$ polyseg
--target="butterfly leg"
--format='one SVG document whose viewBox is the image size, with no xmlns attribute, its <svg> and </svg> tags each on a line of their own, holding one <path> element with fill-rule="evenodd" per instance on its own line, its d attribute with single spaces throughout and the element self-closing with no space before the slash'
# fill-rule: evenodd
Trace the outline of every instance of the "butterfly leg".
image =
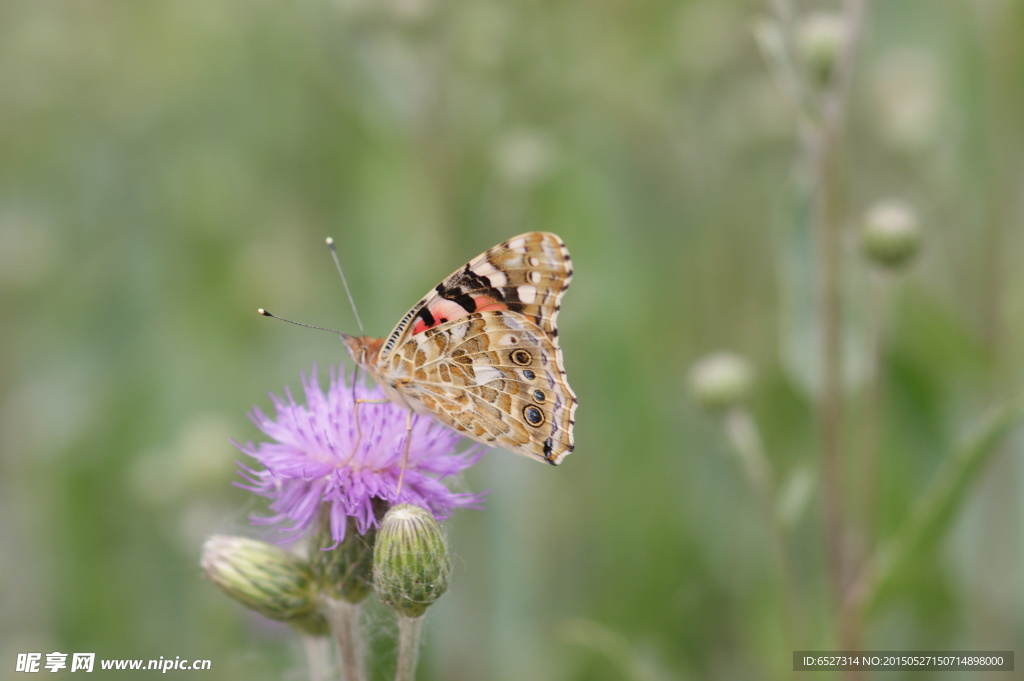
<svg viewBox="0 0 1024 681">
<path fill-rule="evenodd" d="M 360 374 L 360 368 L 358 364 L 353 372 L 352 381 L 352 399 L 354 406 L 354 417 L 356 428 L 356 432 L 357 436 L 353 452 L 349 459 L 349 461 L 357 450 L 362 438 L 361 427 L 358 410 L 359 402 L 356 396 L 356 389 L 359 382 Z"/>
<path fill-rule="evenodd" d="M 349 457 L 344 463 L 346 465 L 353 459 L 361 443 L 362 434 L 361 429 L 359 415 L 359 404 L 384 404 L 390 401 L 386 399 L 368 399 L 360 398 L 354 400 L 354 418 L 356 426 L 357 437 Z"/>
<path fill-rule="evenodd" d="M 406 436 L 401 470 L 397 487 L 396 496 L 401 492 L 403 484 L 405 472 L 407 467 L 411 438 L 411 432 L 413 411 L 411 409 L 407 411 L 406 426 Z"/>
</svg>

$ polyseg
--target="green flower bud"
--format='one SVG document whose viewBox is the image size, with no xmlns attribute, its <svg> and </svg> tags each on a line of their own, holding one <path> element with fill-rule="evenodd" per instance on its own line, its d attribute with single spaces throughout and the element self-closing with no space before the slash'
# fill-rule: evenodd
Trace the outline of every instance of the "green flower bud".
<svg viewBox="0 0 1024 681">
<path fill-rule="evenodd" d="M 690 373 L 690 390 L 695 400 L 706 409 L 719 410 L 738 406 L 748 399 L 754 380 L 754 370 L 749 361 L 733 353 L 722 352 L 708 356 L 695 364 Z"/>
<path fill-rule="evenodd" d="M 203 548 L 201 564 L 207 578 L 222 591 L 245 606 L 271 619 L 288 622 L 307 633 L 326 633 L 326 623 L 317 611 L 317 601 L 308 564 L 300 558 L 275 545 L 247 538 L 216 535 L 208 539 Z"/>
<path fill-rule="evenodd" d="M 922 233 L 916 214 L 910 205 L 900 200 L 885 200 L 875 204 L 867 211 L 862 225 L 861 238 L 863 251 L 872 261 L 881 266 L 892 269 L 898 269 L 908 264 L 919 251 L 922 244 Z"/>
<path fill-rule="evenodd" d="M 451 568 L 449 552 L 441 527 L 429 511 L 409 504 L 403 504 L 390 509 L 384 517 L 377 538 L 374 554 L 374 585 L 381 600 L 404 617 L 416 618 L 424 614 L 426 608 L 444 594 L 448 586 Z"/>
<path fill-rule="evenodd" d="M 359 603 L 371 592 L 373 575 L 373 550 L 377 531 L 372 526 L 363 536 L 357 533 L 355 518 L 348 516 L 345 539 L 334 548 L 326 549 L 334 544 L 329 523 L 330 504 L 323 504 L 316 528 L 311 538 L 309 557 L 313 578 L 323 591 L 332 598 L 345 600 L 351 603 Z M 378 520 L 382 517 L 388 506 L 386 501 L 374 498 L 373 507 Z"/>
<path fill-rule="evenodd" d="M 796 39 L 798 53 L 807 71 L 809 78 L 818 86 L 825 86 L 831 83 L 834 77 L 835 67 L 848 39 L 846 25 L 841 15 L 827 12 L 816 12 L 805 17 L 798 25 Z"/>
<path fill-rule="evenodd" d="M 287 621 L 291 626 L 299 632 L 308 636 L 318 637 L 327 636 L 330 632 L 330 625 L 324 615 L 319 611 L 313 611 L 309 615 L 296 617 Z"/>
</svg>

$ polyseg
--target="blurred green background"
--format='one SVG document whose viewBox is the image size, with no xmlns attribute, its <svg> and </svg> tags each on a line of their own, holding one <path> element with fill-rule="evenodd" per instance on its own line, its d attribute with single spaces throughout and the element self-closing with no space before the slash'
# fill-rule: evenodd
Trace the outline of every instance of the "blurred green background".
<svg viewBox="0 0 1024 681">
<path fill-rule="evenodd" d="M 495 450 L 465 476 L 469 489 L 491 489 L 487 510 L 463 512 L 445 524 L 456 559 L 452 590 L 430 612 L 419 678 L 451 681 L 788 678 L 792 649 L 836 649 L 822 532 L 815 405 L 814 260 L 794 112 L 754 37 L 771 12 L 758 0 L 469 0 L 199 0 L 39 2 L 0 3 L 0 510 L 0 678 L 12 678 L 17 652 L 95 652 L 102 658 L 211 658 L 214 671 L 170 676 L 233 679 L 304 679 L 301 647 L 288 629 L 251 616 L 203 581 L 197 562 L 203 539 L 215 532 L 258 534 L 245 517 L 264 506 L 231 484 L 238 453 L 228 441 L 259 438 L 245 414 L 318 363 L 322 372 L 345 354 L 337 338 L 258 318 L 260 305 L 295 320 L 356 330 L 323 240 L 334 235 L 368 333 L 383 336 L 414 301 L 468 258 L 516 233 L 541 228 L 563 236 L 577 271 L 559 319 L 566 364 L 579 401 L 575 453 L 555 470 Z M 904 0 L 873 4 L 852 86 L 843 148 L 847 343 L 847 455 L 855 472 L 871 410 L 865 385 L 868 320 L 883 318 L 886 377 L 875 515 L 880 538 L 891 537 L 944 462 L 990 410 L 1020 394 L 1024 375 L 1024 2 Z M 1024 650 L 1023 439 L 1004 441 L 971 485 L 952 522 L 865 619 L 862 642 L 869 650 Z M 778 483 L 797 591 L 786 595 L 775 580 L 765 519 L 717 421 L 687 395 L 693 362 L 723 348 L 743 354 L 758 368 L 751 403 Z M 876 199 L 899 196 L 914 204 L 926 237 L 921 258 L 890 284 L 882 313 L 855 239 L 858 218 Z M 385 649 L 394 624 L 383 607 L 368 613 Z M 787 640 L 779 612 L 796 612 L 796 636 Z M 860 503 L 853 477 L 845 491 L 852 507 Z M 800 12 L 833 5 L 798 2 Z"/>
</svg>

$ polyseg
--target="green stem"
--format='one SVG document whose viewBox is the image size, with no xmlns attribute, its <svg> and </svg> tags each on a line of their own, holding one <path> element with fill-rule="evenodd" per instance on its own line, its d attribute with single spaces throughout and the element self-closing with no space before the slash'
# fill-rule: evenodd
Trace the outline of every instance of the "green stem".
<svg viewBox="0 0 1024 681">
<path fill-rule="evenodd" d="M 842 314 L 841 295 L 841 224 L 838 214 L 836 130 L 830 125 L 823 125 L 818 137 L 815 158 L 817 181 L 817 213 L 820 274 L 821 363 L 822 387 L 818 405 L 818 420 L 820 440 L 824 524 L 829 570 L 834 591 L 840 595 L 844 587 L 844 550 L 845 530 L 843 484 L 843 411 L 842 368 L 844 362 L 841 329 Z"/>
<path fill-rule="evenodd" d="M 845 28 L 843 51 L 837 58 L 834 78 L 814 101 L 808 112 L 799 107 L 798 129 L 801 152 L 813 175 L 814 219 L 817 235 L 819 278 L 820 353 L 821 385 L 816 406 L 820 443 L 821 499 L 828 574 L 837 614 L 839 649 L 855 651 L 859 642 L 861 624 L 855 612 L 844 610 L 849 574 L 848 544 L 844 495 L 845 465 L 844 455 L 845 427 L 844 418 L 842 320 L 842 245 L 843 212 L 840 154 L 847 106 L 869 0 L 843 0 L 842 18 Z M 796 8 L 792 0 L 771 0 L 785 44 L 783 63 L 802 80 L 794 91 L 795 96 L 812 91 L 804 69 L 796 69 Z"/>
<path fill-rule="evenodd" d="M 745 407 L 732 408 L 724 414 L 724 430 L 731 444 L 738 455 L 751 484 L 762 503 L 771 503 L 774 497 L 774 482 L 764 452 L 759 430 L 749 411 Z"/>
<path fill-rule="evenodd" d="M 878 522 L 880 465 L 885 419 L 886 388 L 888 375 L 885 352 L 890 301 L 890 279 L 887 273 L 873 273 L 869 284 L 873 294 L 867 311 L 869 367 L 864 406 L 864 431 L 861 460 L 860 493 L 860 517 L 862 536 L 861 542 L 867 552 L 876 544 Z"/>
<path fill-rule="evenodd" d="M 326 643 L 326 637 L 302 635 L 303 645 L 306 655 L 309 672 L 310 681 L 325 681 L 329 678 L 328 669 Z"/>
<path fill-rule="evenodd" d="M 424 618 L 423 616 L 412 618 L 399 615 L 398 655 L 395 681 L 414 681 L 416 668 L 418 660 Z"/>
<path fill-rule="evenodd" d="M 785 605 L 781 610 L 781 622 L 786 645 L 792 648 L 799 639 L 796 629 L 796 615 L 797 591 L 787 549 L 785 535 L 779 516 L 777 498 L 773 475 L 765 453 L 759 429 L 749 410 L 742 406 L 728 410 L 724 415 L 723 425 L 727 437 L 738 456 L 758 503 L 759 510 L 765 520 L 770 535 L 772 559 Z"/>
<path fill-rule="evenodd" d="M 843 16 L 847 33 L 844 49 L 837 63 L 835 81 L 822 97 L 820 115 L 815 134 L 810 135 L 808 152 L 816 178 L 816 220 L 819 232 L 821 337 L 822 391 L 818 406 L 820 436 L 824 527 L 829 570 L 838 616 L 839 647 L 845 651 L 859 648 L 860 622 L 856 612 L 844 610 L 849 567 L 844 492 L 845 465 L 844 456 L 844 405 L 842 379 L 844 360 L 842 341 L 842 213 L 840 159 L 840 138 L 844 127 L 847 103 L 867 7 L 868 0 L 844 0 Z"/>
<path fill-rule="evenodd" d="M 365 648 L 362 633 L 360 618 L 362 606 L 341 599 L 335 600 L 331 599 L 325 609 L 325 615 L 330 623 L 343 680 L 348 681 L 366 681 Z"/>
</svg>

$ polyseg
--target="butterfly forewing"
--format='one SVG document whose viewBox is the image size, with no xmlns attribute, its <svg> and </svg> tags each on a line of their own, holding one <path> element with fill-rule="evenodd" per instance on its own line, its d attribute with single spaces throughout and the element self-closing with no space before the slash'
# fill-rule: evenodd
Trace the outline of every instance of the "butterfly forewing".
<svg viewBox="0 0 1024 681">
<path fill-rule="evenodd" d="M 406 314 L 387 338 L 381 353 L 382 360 L 411 336 L 478 311 L 508 310 L 527 316 L 558 344 L 556 321 L 562 297 L 572 278 L 571 260 L 562 238 L 550 233 L 532 232 L 515 237 L 484 252 L 448 277 L 431 291 Z"/>
</svg>

